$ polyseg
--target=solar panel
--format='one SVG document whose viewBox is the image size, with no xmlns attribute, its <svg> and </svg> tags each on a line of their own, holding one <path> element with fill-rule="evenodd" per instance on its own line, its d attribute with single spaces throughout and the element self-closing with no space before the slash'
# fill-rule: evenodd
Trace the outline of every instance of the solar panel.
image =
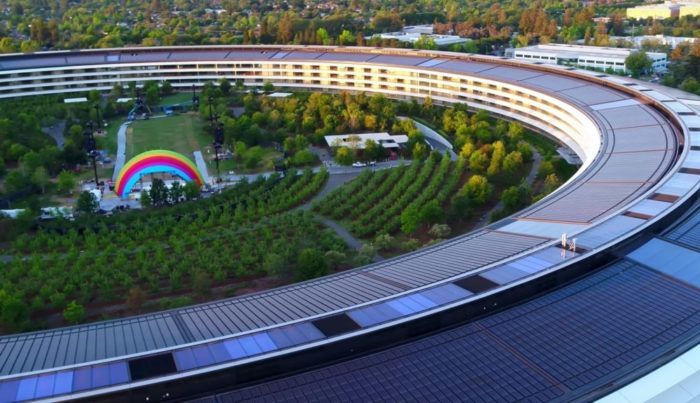
<svg viewBox="0 0 700 403">
<path fill-rule="evenodd" d="M 162 354 L 129 360 L 128 363 L 132 381 L 150 378 L 165 375 L 176 372 L 177 370 L 175 362 L 171 353 L 165 353 L 167 354 Z"/>
<path fill-rule="evenodd" d="M 312 321 L 313 325 L 317 327 L 325 336 L 330 337 L 346 333 L 352 331 L 360 329 L 360 326 L 344 313 Z"/>
<path fill-rule="evenodd" d="M 464 278 L 453 283 L 473 293 L 478 293 L 487 291 L 498 286 L 498 284 L 479 275 L 475 275 Z"/>
</svg>

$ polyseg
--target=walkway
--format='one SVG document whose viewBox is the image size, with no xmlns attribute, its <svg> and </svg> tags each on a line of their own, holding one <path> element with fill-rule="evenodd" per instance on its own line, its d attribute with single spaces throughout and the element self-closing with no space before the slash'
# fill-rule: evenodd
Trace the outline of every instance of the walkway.
<svg viewBox="0 0 700 403">
<path fill-rule="evenodd" d="M 114 172 L 113 174 L 112 181 L 116 182 L 118 174 L 125 163 L 126 151 L 126 131 L 130 123 L 131 122 L 124 122 L 119 128 L 117 134 L 117 152 L 115 160 Z"/>
<path fill-rule="evenodd" d="M 203 178 L 205 184 L 209 184 L 210 183 L 210 179 L 205 161 L 202 154 L 200 150 L 193 152 L 195 160 L 197 167 L 201 174 Z"/>
<path fill-rule="evenodd" d="M 413 121 L 416 127 L 425 137 L 426 141 L 432 148 L 443 153 L 448 150 L 452 161 L 457 161 L 457 154 L 453 150 L 453 148 L 449 141 L 436 131 L 429 127 L 413 119 L 411 119 Z M 410 119 L 405 117 L 397 117 L 400 119 Z"/>
</svg>

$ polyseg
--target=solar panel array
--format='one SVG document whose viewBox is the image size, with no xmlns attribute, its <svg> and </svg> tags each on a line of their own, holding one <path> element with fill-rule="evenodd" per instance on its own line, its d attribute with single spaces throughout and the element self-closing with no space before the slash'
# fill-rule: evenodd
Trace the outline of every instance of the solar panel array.
<svg viewBox="0 0 700 403">
<path fill-rule="evenodd" d="M 657 348 L 700 325 L 700 290 L 687 287 L 630 261 L 622 260 L 583 280 L 523 304 L 467 325 L 362 358 L 215 396 L 214 401 L 222 402 L 295 400 L 300 401 L 414 400 L 445 401 L 540 401 L 574 396 L 600 384 L 610 375 L 640 361 L 649 361 Z"/>
</svg>

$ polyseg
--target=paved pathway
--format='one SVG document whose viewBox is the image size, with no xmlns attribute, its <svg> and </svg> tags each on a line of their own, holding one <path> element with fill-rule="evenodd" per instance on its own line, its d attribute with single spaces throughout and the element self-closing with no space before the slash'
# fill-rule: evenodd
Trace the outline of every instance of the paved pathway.
<svg viewBox="0 0 700 403">
<path fill-rule="evenodd" d="M 65 121 L 61 121 L 51 126 L 40 129 L 46 134 L 52 138 L 56 143 L 58 148 L 62 150 L 64 148 L 65 138 L 64 140 Z"/>
<path fill-rule="evenodd" d="M 444 138 L 441 134 L 429 127 L 415 120 L 412 119 L 417 129 L 421 131 L 424 135 L 427 142 L 432 148 L 437 150 L 443 153 L 448 150 L 452 161 L 457 161 L 457 154 L 453 150 L 451 145 L 448 147 L 445 143 L 449 141 Z M 398 117 L 401 119 L 411 119 L 404 117 Z M 443 141 L 439 141 L 435 139 L 439 139 L 445 140 Z"/>
<path fill-rule="evenodd" d="M 193 152 L 195 160 L 197 167 L 202 175 L 203 177 L 204 183 L 206 184 L 210 183 L 210 179 L 208 173 L 207 167 L 204 159 L 202 154 L 200 150 Z"/>
<path fill-rule="evenodd" d="M 130 123 L 131 122 L 124 122 L 119 128 L 117 134 L 117 152 L 115 160 L 114 172 L 112 179 L 115 183 L 118 175 L 125 162 L 126 146 L 126 131 Z"/>
</svg>

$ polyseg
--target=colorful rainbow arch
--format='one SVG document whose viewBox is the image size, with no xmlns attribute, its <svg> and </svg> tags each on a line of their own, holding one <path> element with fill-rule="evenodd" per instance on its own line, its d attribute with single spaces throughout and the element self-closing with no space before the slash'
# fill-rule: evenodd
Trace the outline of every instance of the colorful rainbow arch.
<svg viewBox="0 0 700 403">
<path fill-rule="evenodd" d="M 190 159 L 179 153 L 167 150 L 152 150 L 137 155 L 131 159 L 123 166 L 118 175 L 115 185 L 115 191 L 119 197 L 126 198 L 134 185 L 143 175 L 154 173 L 169 173 L 178 176 L 184 180 L 190 182 L 195 182 L 201 187 L 204 182 L 202 175 Z"/>
</svg>

